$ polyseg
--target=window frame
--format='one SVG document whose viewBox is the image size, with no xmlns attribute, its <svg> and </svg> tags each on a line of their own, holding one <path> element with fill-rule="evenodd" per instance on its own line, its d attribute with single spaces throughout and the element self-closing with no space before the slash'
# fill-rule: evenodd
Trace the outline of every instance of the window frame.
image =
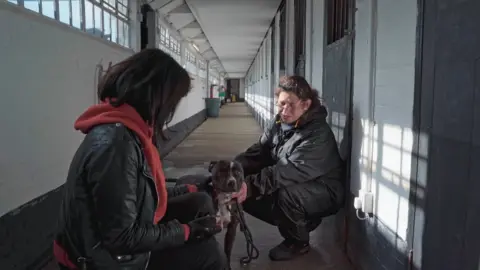
<svg viewBox="0 0 480 270">
<path fill-rule="evenodd" d="M 92 35 L 102 39 L 119 45 L 127 48 L 131 48 L 131 19 L 130 15 L 131 11 L 130 6 L 130 0 L 78 0 L 79 6 L 78 14 L 73 14 L 74 5 L 72 0 L 38 0 L 38 9 L 33 10 L 25 7 L 25 0 L 19 0 L 15 2 L 11 1 L 6 1 L 9 3 L 39 14 L 47 18 L 53 19 L 60 23 L 68 25 L 73 28 Z M 87 1 L 92 5 L 92 21 L 93 27 L 91 30 L 86 28 L 86 19 L 85 6 Z M 54 3 L 54 17 L 44 14 L 43 5 L 46 1 Z M 62 16 L 61 17 L 60 1 L 68 2 L 68 16 Z M 110 34 L 105 34 L 105 13 L 110 14 L 109 27 Z M 80 26 L 74 25 L 74 16 L 78 16 L 80 20 Z M 116 35 L 113 34 L 112 21 L 116 21 Z M 99 18 L 96 18 L 95 13 L 95 8 L 99 8 L 100 12 Z M 99 32 L 96 30 L 99 25 L 101 28 Z M 69 17 L 67 21 L 64 17 Z M 99 24 L 95 21 L 100 20 Z"/>
</svg>

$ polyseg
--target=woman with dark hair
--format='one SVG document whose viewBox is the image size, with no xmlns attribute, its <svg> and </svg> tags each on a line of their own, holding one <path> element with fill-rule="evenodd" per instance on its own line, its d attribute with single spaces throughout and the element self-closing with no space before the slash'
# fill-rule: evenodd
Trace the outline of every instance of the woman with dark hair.
<svg viewBox="0 0 480 270">
<path fill-rule="evenodd" d="M 98 94 L 101 103 L 90 107 L 75 121 L 75 128 L 86 135 L 72 160 L 65 185 L 59 220 L 59 228 L 55 238 L 54 247 L 55 258 L 62 269 L 147 269 L 173 269 L 202 269 L 221 270 L 226 268 L 226 259 L 213 236 L 220 231 L 216 224 L 213 203 L 210 197 L 193 185 L 179 185 L 173 188 L 167 188 L 158 151 L 154 144 L 153 134 L 163 136 L 163 127 L 170 122 L 180 100 L 187 95 L 190 89 L 190 76 L 172 57 L 158 49 L 146 49 L 111 67 L 99 83 Z"/>
<path fill-rule="evenodd" d="M 258 142 L 239 155 L 235 159 L 243 165 L 246 177 L 247 187 L 247 198 L 243 204 L 244 210 L 254 216 L 277 227 L 285 240 L 279 245 L 271 250 L 269 255 L 272 260 L 288 260 L 309 251 L 309 233 L 321 223 L 322 218 L 336 213 L 342 205 L 344 196 L 343 180 L 344 176 L 343 163 L 340 157 L 334 135 L 326 120 L 327 112 L 325 107 L 321 103 L 316 90 L 312 89 L 303 77 L 297 76 L 287 76 L 281 78 L 276 92 L 278 112 L 274 121 Z"/>
</svg>

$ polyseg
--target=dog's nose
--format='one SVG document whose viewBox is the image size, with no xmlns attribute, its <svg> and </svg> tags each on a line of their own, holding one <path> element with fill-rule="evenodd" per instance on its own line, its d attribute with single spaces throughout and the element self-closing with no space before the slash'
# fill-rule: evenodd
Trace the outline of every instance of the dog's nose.
<svg viewBox="0 0 480 270">
<path fill-rule="evenodd" d="M 230 180 L 227 182 L 227 186 L 230 188 L 234 189 L 236 187 L 236 183 L 235 180 Z"/>
</svg>

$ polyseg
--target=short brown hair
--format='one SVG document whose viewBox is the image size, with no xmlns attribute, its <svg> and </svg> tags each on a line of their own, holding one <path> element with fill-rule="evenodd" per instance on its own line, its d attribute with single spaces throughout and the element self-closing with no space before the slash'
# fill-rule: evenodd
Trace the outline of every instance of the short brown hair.
<svg viewBox="0 0 480 270">
<path fill-rule="evenodd" d="M 322 105 L 317 91 L 310 86 L 304 77 L 296 75 L 292 76 L 284 76 L 280 77 L 278 86 L 275 90 L 275 96 L 278 97 L 281 92 L 286 92 L 295 94 L 300 100 L 305 101 L 309 99 L 312 101 L 312 105 L 309 107 L 312 109 Z"/>
</svg>

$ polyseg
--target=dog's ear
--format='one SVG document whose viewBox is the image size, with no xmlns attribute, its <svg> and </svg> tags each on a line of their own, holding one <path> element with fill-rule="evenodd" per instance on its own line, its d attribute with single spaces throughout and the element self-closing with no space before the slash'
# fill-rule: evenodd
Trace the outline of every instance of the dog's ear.
<svg viewBox="0 0 480 270">
<path fill-rule="evenodd" d="M 211 161 L 208 168 L 208 171 L 211 173 L 213 169 L 218 162 L 219 161 Z"/>
<path fill-rule="evenodd" d="M 233 162 L 232 160 L 233 166 L 233 168 L 234 170 L 243 174 L 244 172 L 243 167 L 241 163 L 235 160 Z"/>
</svg>

